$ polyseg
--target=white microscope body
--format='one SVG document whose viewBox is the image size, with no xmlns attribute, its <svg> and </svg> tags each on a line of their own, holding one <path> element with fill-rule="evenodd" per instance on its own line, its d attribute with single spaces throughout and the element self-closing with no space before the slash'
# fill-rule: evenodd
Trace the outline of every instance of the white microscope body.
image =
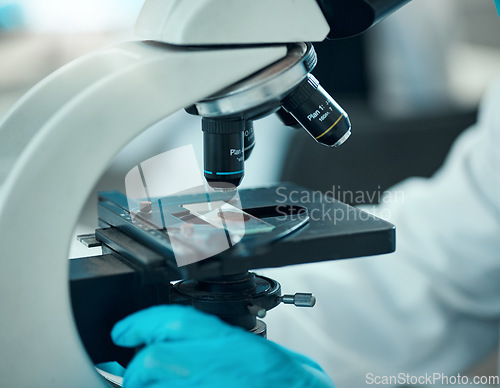
<svg viewBox="0 0 500 388">
<path fill-rule="evenodd" d="M 0 387 L 104 387 L 108 384 L 98 375 L 81 343 L 73 319 L 69 295 L 67 254 L 71 235 L 86 198 L 115 155 L 137 135 L 155 123 L 179 110 L 205 98 L 283 58 L 287 54 L 286 42 L 323 41 L 329 32 L 329 26 L 316 0 L 147 0 L 137 24 L 137 31 L 143 38 L 163 43 L 131 42 L 114 45 L 78 59 L 52 74 L 28 92 L 0 122 L 0 245 L 2 249 L 0 260 Z"/>
</svg>

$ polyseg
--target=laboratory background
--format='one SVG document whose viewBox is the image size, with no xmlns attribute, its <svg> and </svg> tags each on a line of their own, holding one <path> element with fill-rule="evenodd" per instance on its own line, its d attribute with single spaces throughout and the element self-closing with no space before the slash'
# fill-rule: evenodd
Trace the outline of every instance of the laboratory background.
<svg viewBox="0 0 500 388">
<path fill-rule="evenodd" d="M 476 121 L 479 103 L 487 88 L 500 74 L 500 21 L 492 0 L 414 0 L 364 34 L 351 38 L 314 44 L 318 55 L 318 64 L 313 74 L 348 113 L 352 123 L 352 137 L 339 149 L 321 148 L 306 132 L 286 127 L 273 115 L 255 123 L 256 148 L 247 164 L 243 187 L 261 186 L 280 181 L 294 182 L 314 190 L 328 191 L 334 189 L 339 199 L 356 206 L 374 205 L 380 200 L 385 190 L 410 176 L 430 177 L 441 166 L 457 136 Z M 21 96 L 38 82 L 60 67 L 74 59 L 99 48 L 118 42 L 136 39 L 133 28 L 143 2 L 139 0 L 0 0 L 0 116 L 5 115 Z M 152 156 L 191 143 L 201 156 L 201 135 L 199 118 L 181 111 L 145 131 L 118 154 L 88 200 L 74 234 L 91 233 L 97 227 L 96 192 L 102 190 L 124 190 L 125 175 L 135 166 Z M 476 366 L 472 374 L 494 374 L 496 360 L 494 354 Z M 95 253 L 74 240 L 68 257 L 81 257 Z M 381 193 L 360 197 L 341 197 L 344 192 Z"/>
</svg>

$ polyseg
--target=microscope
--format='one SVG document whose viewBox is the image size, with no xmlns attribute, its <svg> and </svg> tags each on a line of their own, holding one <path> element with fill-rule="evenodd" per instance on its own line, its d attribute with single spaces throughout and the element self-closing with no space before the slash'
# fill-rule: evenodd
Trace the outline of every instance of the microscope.
<svg viewBox="0 0 500 388">
<path fill-rule="evenodd" d="M 276 112 L 288 123 L 303 126 L 318 142 L 328 146 L 340 146 L 350 135 L 350 122 L 345 112 L 310 73 L 317 59 L 311 42 L 359 34 L 410 0 L 244 0 L 146 0 L 137 24 L 137 32 L 145 41 L 120 43 L 75 60 L 33 87 L 0 122 L 0 244 L 2 248 L 0 279 L 0 348 L 3 355 L 0 371 L 0 386 L 103 387 L 110 386 L 96 371 L 94 363 L 105 361 L 127 362 L 131 355 L 111 344 L 108 331 L 117 320 L 134 311 L 159 303 L 186 303 L 263 336 L 267 330 L 260 318 L 280 303 L 313 306 L 315 300 L 311 294 L 282 295 L 278 281 L 253 274 L 250 270 L 387 253 L 395 250 L 395 230 L 391 224 L 336 201 L 318 201 L 305 204 L 280 203 L 281 194 L 308 190 L 290 185 L 236 191 L 244 176 L 244 163 L 254 145 L 253 122 Z M 114 156 L 139 133 L 181 109 L 201 117 L 204 144 L 204 175 L 213 192 L 209 200 L 230 203 L 238 192 L 245 233 L 234 246 L 209 258 L 178 267 L 172 251 L 172 236 L 149 222 L 148 214 L 154 213 L 153 202 L 163 206 L 162 213 L 172 217 L 173 222 L 194 225 L 205 221 L 194 206 L 207 201 L 195 193 L 141 201 L 134 210 L 124 195 L 113 191 L 99 194 L 99 228 L 93 235 L 80 237 L 87 246 L 102 246 L 102 255 L 67 261 L 70 238 L 84 202 Z M 351 217 L 329 222 L 312 216 L 324 210 L 325 202 L 333 210 Z"/>
</svg>

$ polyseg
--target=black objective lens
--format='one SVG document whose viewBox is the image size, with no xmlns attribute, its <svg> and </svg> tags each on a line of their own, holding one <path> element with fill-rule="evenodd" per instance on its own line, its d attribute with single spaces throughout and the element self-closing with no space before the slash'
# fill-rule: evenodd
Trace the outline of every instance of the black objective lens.
<svg viewBox="0 0 500 388">
<path fill-rule="evenodd" d="M 245 119 L 220 119 L 202 118 L 202 128 L 204 135 L 204 175 L 209 185 L 214 189 L 227 191 L 233 189 L 240 185 L 244 175 L 244 162 L 245 156 L 244 143 Z"/>
<path fill-rule="evenodd" d="M 254 148 L 255 144 L 255 138 L 253 122 L 254 121 L 248 120 L 245 125 L 244 138 L 244 160 L 247 161 Z"/>
<path fill-rule="evenodd" d="M 285 126 L 290 127 L 297 129 L 302 127 L 292 115 L 282 107 L 276 112 L 276 114 L 279 119 Z"/>
<path fill-rule="evenodd" d="M 346 113 L 337 103 L 320 85 L 317 79 L 309 73 L 308 75 L 282 102 L 283 106 L 304 128 L 317 141 L 322 144 L 332 147 L 340 146 L 350 135 L 351 124 Z"/>
</svg>

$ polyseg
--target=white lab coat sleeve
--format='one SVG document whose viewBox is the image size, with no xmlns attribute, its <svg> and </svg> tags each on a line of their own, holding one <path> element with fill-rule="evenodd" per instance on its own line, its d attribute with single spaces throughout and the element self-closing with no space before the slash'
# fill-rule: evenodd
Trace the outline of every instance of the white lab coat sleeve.
<svg viewBox="0 0 500 388">
<path fill-rule="evenodd" d="M 381 376 L 407 373 L 417 376 L 432 373 L 456 374 L 493 350 L 497 343 L 500 308 L 500 82 L 497 82 L 483 102 L 478 123 L 459 136 L 442 168 L 430 179 L 412 178 L 391 189 L 383 204 L 374 210 L 397 226 L 397 248 L 394 254 L 350 260 L 320 263 L 270 270 L 266 274 L 280 281 L 285 293 L 312 292 L 318 297 L 317 306 L 311 309 L 281 306 L 270 312 L 267 319 L 269 338 L 316 359 L 331 376 L 339 388 L 361 387 L 367 383 L 367 376 Z"/>
</svg>

